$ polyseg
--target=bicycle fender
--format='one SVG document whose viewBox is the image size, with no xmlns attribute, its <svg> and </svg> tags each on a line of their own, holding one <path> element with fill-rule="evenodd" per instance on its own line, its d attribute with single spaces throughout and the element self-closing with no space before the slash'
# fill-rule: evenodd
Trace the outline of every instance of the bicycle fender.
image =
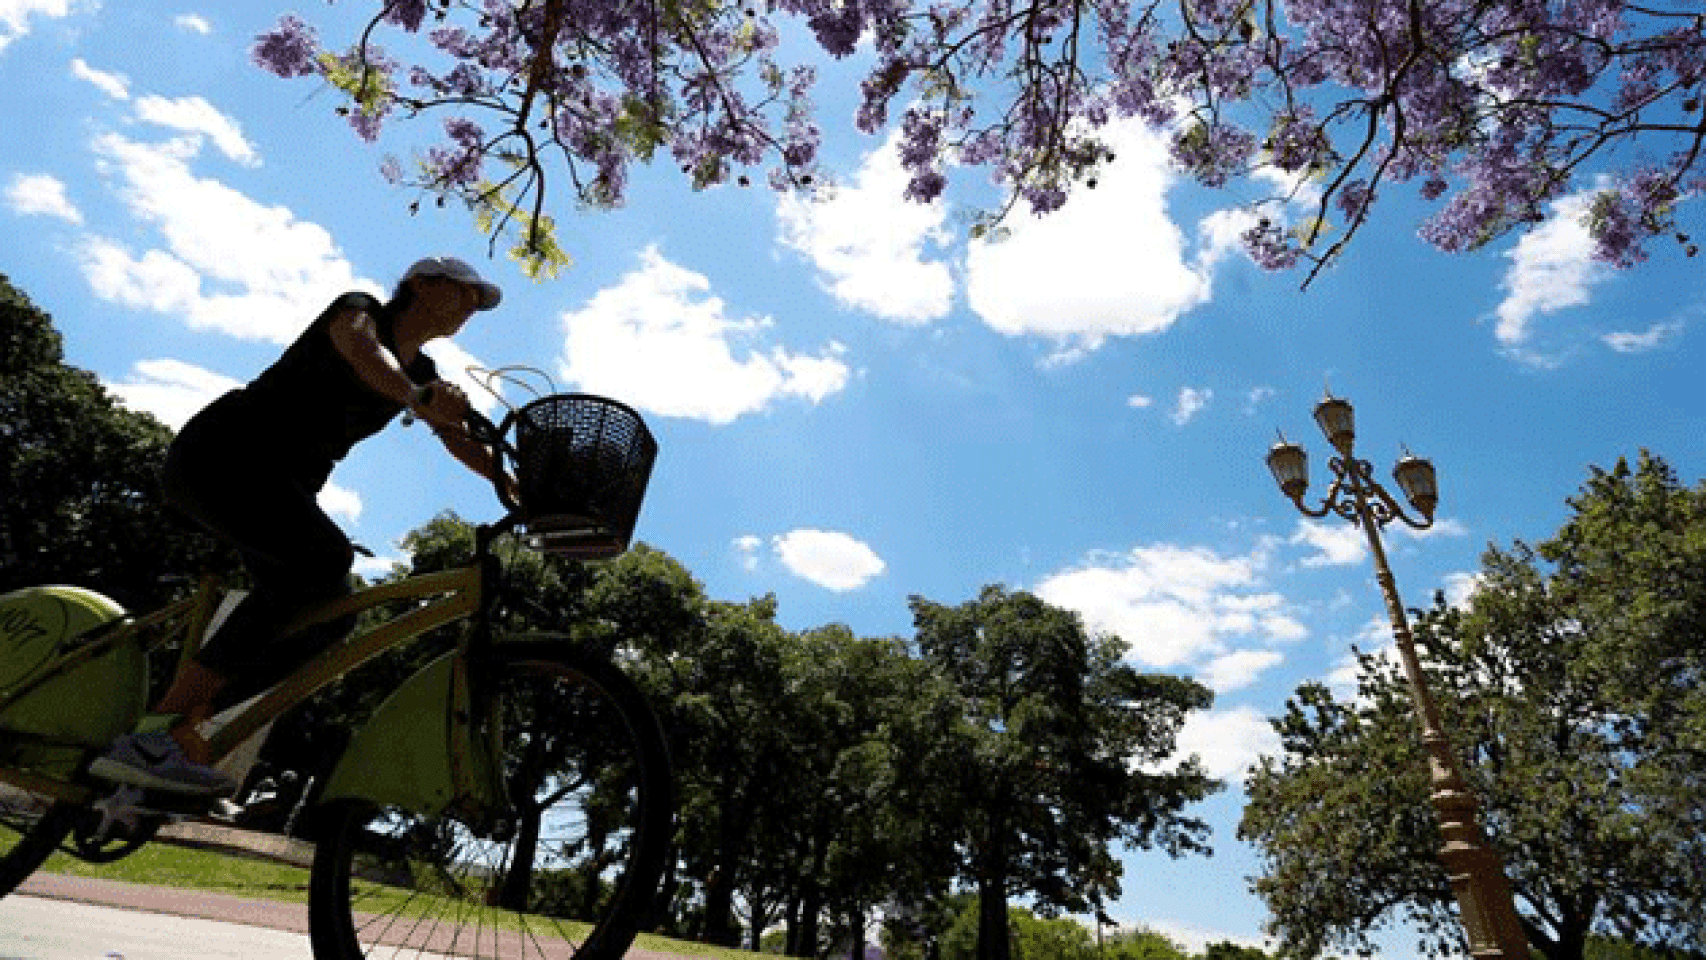
<svg viewBox="0 0 1706 960">
<path fill-rule="evenodd" d="M 429 817 L 438 815 L 454 802 L 472 798 L 491 800 L 491 747 L 473 732 L 466 663 L 454 650 L 437 659 L 400 684 L 355 734 L 321 792 L 320 802 L 356 798 L 384 806 L 394 806 Z"/>
</svg>

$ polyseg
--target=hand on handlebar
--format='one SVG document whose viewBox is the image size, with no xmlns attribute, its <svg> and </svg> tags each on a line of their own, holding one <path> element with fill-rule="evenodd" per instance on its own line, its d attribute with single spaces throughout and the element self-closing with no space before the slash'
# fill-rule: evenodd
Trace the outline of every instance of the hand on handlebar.
<svg viewBox="0 0 1706 960">
<path fill-rule="evenodd" d="M 440 379 L 427 385 L 421 400 L 411 410 L 435 429 L 451 428 L 461 431 L 471 407 L 464 392 L 456 386 Z"/>
<path fill-rule="evenodd" d="M 474 441 L 481 445 L 488 459 L 484 468 L 479 471 L 492 481 L 500 501 L 509 510 L 518 510 L 521 499 L 519 483 L 505 467 L 506 461 L 503 451 L 507 449 L 501 429 L 477 409 L 469 407 L 466 412 L 462 428 Z"/>
</svg>

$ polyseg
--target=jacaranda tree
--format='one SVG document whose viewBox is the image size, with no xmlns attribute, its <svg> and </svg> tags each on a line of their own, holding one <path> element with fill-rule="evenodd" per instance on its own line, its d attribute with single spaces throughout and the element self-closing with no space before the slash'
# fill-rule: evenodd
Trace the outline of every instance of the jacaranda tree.
<svg viewBox="0 0 1706 960">
<path fill-rule="evenodd" d="M 777 189 L 809 188 L 819 180 L 813 65 L 782 60 L 784 31 L 808 32 L 825 54 L 866 64 L 854 122 L 866 134 L 898 127 L 909 198 L 929 202 L 944 191 L 950 166 L 987 167 L 1004 196 L 973 229 L 983 231 L 1017 202 L 1040 214 L 1059 208 L 1075 185 L 1091 186 L 1110 158 L 1108 124 L 1132 118 L 1168 132 L 1176 165 L 1211 188 L 1262 170 L 1282 174 L 1277 195 L 1252 201 L 1268 215 L 1251 218 L 1244 245 L 1256 262 L 1273 269 L 1330 264 L 1366 220 L 1382 187 L 1411 181 L 1440 208 L 1421 228 L 1422 237 L 1446 251 L 1471 250 L 1543 219 L 1553 201 L 1584 186 L 1595 192 L 1586 214 L 1601 260 L 1626 267 L 1646 258 L 1650 239 L 1673 233 L 1691 255 L 1695 247 L 1677 228 L 1678 205 L 1702 187 L 1698 169 L 1706 123 L 1700 97 L 1706 74 L 1706 14 L 1690 0 L 950 0 L 379 0 L 365 28 L 327 45 L 309 22 L 289 14 L 256 42 L 254 60 L 282 77 L 318 76 L 348 95 L 340 109 L 361 136 L 372 141 L 390 118 L 438 116 L 444 137 L 409 169 L 390 161 L 390 176 L 469 203 L 487 229 L 518 228 L 520 255 L 538 270 L 566 262 L 551 238 L 548 200 L 563 192 L 593 206 L 621 203 L 631 166 L 665 153 L 697 187 L 747 179 L 759 167 Z M 381 47 L 392 31 L 423 36 L 429 47 L 407 38 L 404 58 Z M 1308 216 L 1286 216 L 1284 200 L 1307 200 Z"/>
</svg>

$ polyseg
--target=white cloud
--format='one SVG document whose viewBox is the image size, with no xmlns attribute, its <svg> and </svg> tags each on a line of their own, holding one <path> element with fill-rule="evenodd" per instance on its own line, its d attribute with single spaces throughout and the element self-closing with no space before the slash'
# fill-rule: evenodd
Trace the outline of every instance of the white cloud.
<svg viewBox="0 0 1706 960">
<path fill-rule="evenodd" d="M 1153 397 L 1146 395 L 1132 395 L 1127 400 L 1127 405 L 1132 408 L 1137 409 L 1145 409 L 1151 407 L 1154 402 Z"/>
<path fill-rule="evenodd" d="M 1300 561 L 1304 567 L 1344 566 L 1362 563 L 1367 552 L 1366 535 L 1359 526 L 1341 522 L 1325 523 L 1303 518 L 1288 543 L 1312 547 L 1315 552 Z"/>
<path fill-rule="evenodd" d="M 1475 571 L 1459 571 L 1445 575 L 1443 589 L 1447 604 L 1453 607 L 1463 608 L 1467 607 L 1472 597 L 1482 586 L 1482 575 Z"/>
<path fill-rule="evenodd" d="M 195 413 L 219 396 L 242 385 L 239 381 L 178 360 L 162 358 L 139 361 L 125 380 L 105 384 L 107 388 L 127 406 L 150 413 L 176 431 Z"/>
<path fill-rule="evenodd" d="M 174 25 L 185 31 L 207 36 L 212 33 L 212 24 L 204 17 L 197 14 L 190 13 L 179 15 L 173 19 Z"/>
<path fill-rule="evenodd" d="M 919 204 L 902 197 L 908 174 L 902 169 L 896 147 L 898 132 L 866 157 L 852 184 L 817 202 L 783 192 L 777 209 L 782 242 L 809 257 L 821 273 L 820 282 L 841 303 L 887 320 L 923 324 L 947 315 L 952 306 L 953 280 L 946 262 L 925 258 L 926 245 L 945 245 L 951 238 L 944 226 L 945 210 L 943 203 Z"/>
<path fill-rule="evenodd" d="M 477 375 L 474 371 L 488 370 L 485 364 L 451 339 L 439 338 L 428 342 L 422 349 L 431 357 L 438 369 L 440 378 L 461 388 L 475 409 L 492 419 L 500 419 L 499 414 L 507 410 L 502 381 Z"/>
<path fill-rule="evenodd" d="M 101 299 L 178 318 L 194 329 L 215 331 L 242 339 L 289 343 L 337 294 L 353 288 L 381 292 L 372 282 L 360 281 L 328 232 L 319 225 L 297 219 L 286 207 L 265 205 L 215 180 L 198 177 L 190 167 L 201 151 L 201 137 L 180 137 L 160 143 L 141 143 L 110 133 L 95 140 L 97 162 L 133 216 L 158 232 L 162 246 L 138 252 L 99 235 L 86 238 L 80 250 L 84 275 Z"/>
<path fill-rule="evenodd" d="M 725 302 L 711 294 L 708 278 L 667 261 L 654 247 L 642 252 L 640 267 L 598 294 L 578 310 L 564 314 L 565 350 L 562 377 L 591 392 L 620 396 L 637 407 L 663 415 L 726 424 L 743 415 L 764 410 L 780 397 L 798 397 L 816 403 L 844 388 L 851 372 L 841 358 L 845 348 L 832 342 L 815 355 L 793 353 L 780 346 L 764 347 L 760 340 L 773 325 L 769 319 L 732 317 Z"/>
<path fill-rule="evenodd" d="M 1236 782 L 1241 781 L 1261 755 L 1277 755 L 1281 748 L 1279 737 L 1263 715 L 1253 707 L 1246 707 L 1190 713 L 1178 737 L 1179 753 L 1198 755 L 1210 776 Z"/>
<path fill-rule="evenodd" d="M 1129 645 L 1128 656 L 1149 668 L 1172 668 L 1225 653 L 1227 637 L 1252 637 L 1271 642 L 1291 642 L 1306 635 L 1306 629 L 1290 612 L 1283 596 L 1260 588 L 1258 572 L 1265 561 L 1260 553 L 1224 557 L 1207 548 L 1160 544 L 1136 547 L 1123 556 L 1097 555 L 1087 565 L 1050 575 L 1037 586 L 1037 595 L 1051 604 L 1078 612 L 1091 630 L 1115 634 Z"/>
<path fill-rule="evenodd" d="M 762 540 L 754 535 L 744 535 L 733 539 L 732 544 L 737 553 L 741 567 L 745 570 L 750 572 L 756 570 L 758 565 L 758 552 L 762 546 Z"/>
<path fill-rule="evenodd" d="M 1135 927 L 1152 930 L 1165 936 L 1180 946 L 1187 955 L 1203 955 L 1211 944 L 1231 942 L 1241 946 L 1272 951 L 1273 943 L 1258 938 L 1216 930 L 1191 923 L 1169 920 L 1140 919 L 1133 923 Z"/>
<path fill-rule="evenodd" d="M 1250 389 L 1246 394 L 1243 412 L 1247 415 L 1255 415 L 1263 402 L 1276 395 L 1276 391 L 1272 388 L 1264 386 L 1260 386 Z"/>
<path fill-rule="evenodd" d="M 21 215 L 41 215 L 60 219 L 73 224 L 81 224 L 84 216 L 69 199 L 65 184 L 54 176 L 43 174 L 15 174 L 6 189 L 5 200 L 10 210 Z"/>
<path fill-rule="evenodd" d="M 329 482 L 322 488 L 317 497 L 317 501 L 322 509 L 330 516 L 343 518 L 350 523 L 358 521 L 363 511 L 363 503 L 359 494 L 352 490 Z"/>
<path fill-rule="evenodd" d="M 783 565 L 797 576 L 836 592 L 846 592 L 859 588 L 886 571 L 886 564 L 869 546 L 842 532 L 803 528 L 772 538 L 772 546 Z"/>
<path fill-rule="evenodd" d="M 101 71 L 93 68 L 80 58 L 74 58 L 71 63 L 71 73 L 74 78 L 91 83 L 112 99 L 123 101 L 130 98 L 128 79 L 122 75 Z"/>
<path fill-rule="evenodd" d="M 1397 653 L 1390 619 L 1384 615 L 1376 615 L 1367 620 L 1351 640 L 1351 645 L 1365 653 L 1378 657 L 1396 661 Z M 1326 679 L 1327 684 L 1336 697 L 1343 699 L 1356 696 L 1359 670 L 1356 654 L 1352 651 L 1346 653 L 1335 662 Z"/>
<path fill-rule="evenodd" d="M 1512 261 L 1501 284 L 1507 295 L 1496 309 L 1495 337 L 1513 356 L 1538 365 L 1547 364 L 1547 359 L 1530 348 L 1533 321 L 1538 317 L 1589 303 L 1591 288 L 1613 277 L 1613 267 L 1592 260 L 1593 243 L 1584 220 L 1593 196 L 1593 191 L 1571 194 L 1554 202 L 1549 219 L 1523 236 L 1506 256 Z"/>
<path fill-rule="evenodd" d="M 194 96 L 171 99 L 149 94 L 138 99 L 134 106 L 139 119 L 188 134 L 206 136 L 224 156 L 245 166 L 257 166 L 261 161 L 253 146 L 243 134 L 238 123 L 220 111 L 202 97 Z"/>
<path fill-rule="evenodd" d="M 1230 692 L 1250 685 L 1265 671 L 1281 663 L 1284 658 L 1282 654 L 1271 650 L 1242 650 L 1214 658 L 1198 672 L 1199 679 L 1217 693 Z"/>
<path fill-rule="evenodd" d="M 369 557 L 358 554 L 354 559 L 353 572 L 371 581 L 390 575 L 396 566 L 409 567 L 409 560 L 400 556 L 379 556 Z"/>
<path fill-rule="evenodd" d="M 1648 352 L 1670 344 L 1681 334 L 1684 324 L 1680 321 L 1658 322 L 1642 332 L 1614 332 L 1601 336 L 1602 341 L 1611 349 L 1620 353 L 1639 353 Z"/>
<path fill-rule="evenodd" d="M 51 19 L 60 19 L 69 15 L 72 8 L 71 0 L 0 0 L 0 52 L 4 51 L 11 42 L 28 34 L 33 16 Z"/>
<path fill-rule="evenodd" d="M 1169 417 L 1176 426 L 1185 426 L 1206 408 L 1212 400 L 1214 392 L 1210 389 L 1201 389 L 1189 387 L 1182 387 L 1178 396 L 1174 411 Z"/>
<path fill-rule="evenodd" d="M 1056 342 L 1064 356 L 1098 348 L 1107 337 L 1152 335 L 1167 330 L 1182 314 L 1210 299 L 1211 262 L 1186 263 L 1183 234 L 1167 214 L 1166 193 L 1174 181 L 1164 137 L 1135 122 L 1110 124 L 1103 133 L 1118 158 L 1102 173 L 1096 190 L 1081 189 L 1061 210 L 1039 218 L 1016 211 L 1009 219 L 1010 235 L 999 241 L 970 241 L 966 259 L 968 304 L 987 324 L 1003 334 L 1047 337 Z"/>
<path fill-rule="evenodd" d="M 1320 202 L 1321 187 L 1305 174 L 1288 173 L 1271 166 L 1259 166 L 1252 171 L 1249 180 L 1267 191 L 1267 197 L 1248 205 L 1218 210 L 1203 218 L 1197 225 L 1199 248 L 1196 267 L 1205 274 L 1233 253 L 1245 256 L 1242 235 L 1257 225 L 1263 218 L 1283 227 L 1289 225 L 1296 216 L 1314 216 Z"/>
<path fill-rule="evenodd" d="M 1424 541 L 1439 538 L 1460 538 L 1468 535 L 1468 526 L 1463 522 L 1455 518 L 1444 518 L 1436 520 L 1431 526 L 1419 530 L 1400 523 L 1394 524 L 1390 529 L 1397 531 L 1399 535 L 1409 539 Z M 1393 491 L 1394 495 L 1398 497 L 1398 491 Z"/>
</svg>

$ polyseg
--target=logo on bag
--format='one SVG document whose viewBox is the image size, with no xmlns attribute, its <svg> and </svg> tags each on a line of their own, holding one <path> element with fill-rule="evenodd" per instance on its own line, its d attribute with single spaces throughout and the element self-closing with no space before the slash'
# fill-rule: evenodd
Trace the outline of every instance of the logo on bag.
<svg viewBox="0 0 1706 960">
<path fill-rule="evenodd" d="M 0 688 L 8 687 L 30 676 L 53 655 L 56 638 L 64 632 L 65 613 L 57 601 L 47 602 L 46 598 L 35 598 L 36 602 L 0 604 Z"/>
<path fill-rule="evenodd" d="M 29 645 L 48 636 L 48 629 L 28 610 L 13 608 L 0 610 L 0 649 L 10 652 Z"/>
</svg>

